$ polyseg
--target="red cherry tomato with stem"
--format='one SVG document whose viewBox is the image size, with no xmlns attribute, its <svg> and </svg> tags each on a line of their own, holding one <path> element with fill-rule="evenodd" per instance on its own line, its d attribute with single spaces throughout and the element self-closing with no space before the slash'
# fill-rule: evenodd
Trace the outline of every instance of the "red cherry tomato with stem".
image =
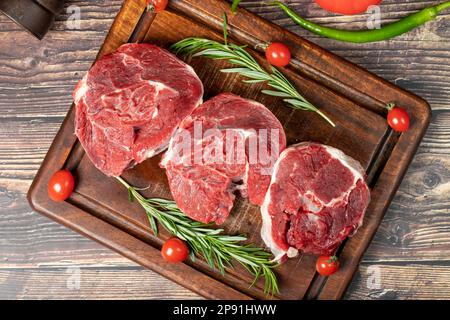
<svg viewBox="0 0 450 320">
<path fill-rule="evenodd" d="M 70 171 L 64 169 L 58 171 L 54 173 L 50 180 L 48 184 L 48 194 L 50 198 L 54 201 L 59 202 L 66 200 L 72 193 L 74 189 L 75 181 L 74 183 L 74 178 Z"/>
<path fill-rule="evenodd" d="M 168 3 L 168 0 L 147 0 L 147 11 L 153 12 L 157 12 L 156 13 L 164 11 Z"/>
<path fill-rule="evenodd" d="M 335 256 L 320 256 L 317 261 L 316 264 L 316 269 L 319 274 L 323 276 L 329 276 L 333 274 L 339 269 L 339 265 L 340 265 L 337 257 Z"/>
<path fill-rule="evenodd" d="M 283 67 L 289 64 L 289 63 L 291 59 L 291 54 L 289 49 L 285 44 L 278 42 L 273 42 L 267 46 L 265 53 L 267 61 L 272 65 L 278 67 Z"/>
<path fill-rule="evenodd" d="M 324 9 L 331 12 L 336 13 L 348 15 L 360 14 L 366 12 L 369 7 L 373 5 L 379 5 L 382 0 L 315 0 L 316 3 Z"/>
<path fill-rule="evenodd" d="M 189 253 L 189 249 L 186 243 L 180 239 L 178 238 L 171 238 L 165 242 L 161 250 L 161 253 L 163 257 L 167 262 L 174 263 L 178 263 L 183 261 L 188 257 Z"/>
<path fill-rule="evenodd" d="M 386 106 L 386 107 L 389 111 L 387 116 L 387 120 L 390 127 L 395 131 L 400 132 L 404 132 L 408 130 L 410 122 L 410 118 L 408 113 L 404 108 L 396 106 L 392 103 L 391 103 Z"/>
</svg>

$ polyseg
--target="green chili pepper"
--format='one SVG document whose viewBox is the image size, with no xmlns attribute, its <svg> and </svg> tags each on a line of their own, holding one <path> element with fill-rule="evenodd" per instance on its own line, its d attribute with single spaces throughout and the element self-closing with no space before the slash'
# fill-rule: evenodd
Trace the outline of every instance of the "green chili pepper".
<svg viewBox="0 0 450 320">
<path fill-rule="evenodd" d="M 385 26 L 379 29 L 358 31 L 334 29 L 335 28 L 324 27 L 309 21 L 301 17 L 294 11 L 285 4 L 278 1 L 272 3 L 277 5 L 295 22 L 304 28 L 319 35 L 342 41 L 358 43 L 363 43 L 381 41 L 392 38 L 407 32 L 437 17 L 438 14 L 443 10 L 450 7 L 450 1 L 445 2 L 438 5 L 429 7 L 408 16 L 398 21 Z"/>
</svg>

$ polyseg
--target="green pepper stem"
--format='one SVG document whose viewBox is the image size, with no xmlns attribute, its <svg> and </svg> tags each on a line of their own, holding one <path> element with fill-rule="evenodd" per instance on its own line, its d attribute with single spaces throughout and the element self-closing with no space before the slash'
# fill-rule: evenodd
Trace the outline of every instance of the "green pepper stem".
<svg viewBox="0 0 450 320">
<path fill-rule="evenodd" d="M 231 9 L 232 13 L 236 13 L 237 9 L 238 6 L 241 1 L 242 0 L 233 0 L 231 7 Z"/>
<path fill-rule="evenodd" d="M 443 3 L 442 3 L 435 6 L 436 9 L 438 13 L 450 7 L 450 1 L 448 1 Z"/>
</svg>

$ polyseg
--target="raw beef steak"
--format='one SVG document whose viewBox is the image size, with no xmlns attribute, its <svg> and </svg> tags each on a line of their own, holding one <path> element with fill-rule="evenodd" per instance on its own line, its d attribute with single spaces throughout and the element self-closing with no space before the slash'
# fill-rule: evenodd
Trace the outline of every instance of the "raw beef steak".
<svg viewBox="0 0 450 320">
<path fill-rule="evenodd" d="M 99 59 L 84 78 L 78 84 L 73 93 L 76 110 L 75 132 L 89 157 L 96 167 L 109 176 L 118 176 L 126 169 L 162 151 L 168 144 L 170 138 L 181 121 L 201 103 L 203 92 L 203 85 L 192 68 L 162 48 L 148 44 L 124 44 L 115 52 Z"/>
<path fill-rule="evenodd" d="M 261 209 L 263 223 L 261 234 L 264 241 L 274 254 L 276 259 L 280 260 L 286 256 L 291 257 L 296 256 L 299 251 L 303 253 L 321 255 L 333 254 L 339 245 L 345 238 L 354 234 L 363 221 L 364 214 L 370 200 L 370 193 L 365 181 L 365 173 L 359 162 L 346 155 L 340 150 L 324 145 L 312 143 L 303 143 L 287 148 L 280 156 L 274 168 L 270 186 Z"/>
<path fill-rule="evenodd" d="M 177 132 L 171 140 L 168 150 L 163 157 L 161 166 L 165 168 L 172 194 L 177 204 L 182 211 L 193 219 L 206 223 L 214 221 L 218 224 L 223 223 L 231 211 L 235 197 L 235 192 L 239 191 L 242 197 L 248 197 L 251 203 L 261 205 L 269 184 L 273 166 L 280 153 L 286 147 L 286 137 L 282 126 L 275 116 L 262 104 L 228 93 L 219 95 L 204 103 L 182 122 Z"/>
</svg>

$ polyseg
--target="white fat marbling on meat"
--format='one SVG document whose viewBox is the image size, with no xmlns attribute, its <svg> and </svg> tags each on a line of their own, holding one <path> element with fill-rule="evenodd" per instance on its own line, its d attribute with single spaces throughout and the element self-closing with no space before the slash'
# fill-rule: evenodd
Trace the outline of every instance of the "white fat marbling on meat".
<svg viewBox="0 0 450 320">
<path fill-rule="evenodd" d="M 76 105 L 80 100 L 84 98 L 88 90 L 87 79 L 87 74 L 80 80 L 80 84 L 78 86 L 76 92 L 75 90 L 74 101 Z"/>
<path fill-rule="evenodd" d="M 269 213 L 268 208 L 271 198 L 270 185 L 265 197 L 262 205 L 260 209 L 261 213 L 262 220 L 261 237 L 265 243 L 274 255 L 274 260 L 277 261 L 281 260 L 287 253 L 284 249 L 280 248 L 272 238 L 272 220 Z M 277 161 L 274 166 L 270 184 L 271 185 L 276 182 L 280 162 L 286 157 L 288 153 L 293 150 L 287 149 L 281 153 Z M 298 253 L 298 249 L 292 248 L 290 251 L 291 257 L 295 257 Z"/>
</svg>

